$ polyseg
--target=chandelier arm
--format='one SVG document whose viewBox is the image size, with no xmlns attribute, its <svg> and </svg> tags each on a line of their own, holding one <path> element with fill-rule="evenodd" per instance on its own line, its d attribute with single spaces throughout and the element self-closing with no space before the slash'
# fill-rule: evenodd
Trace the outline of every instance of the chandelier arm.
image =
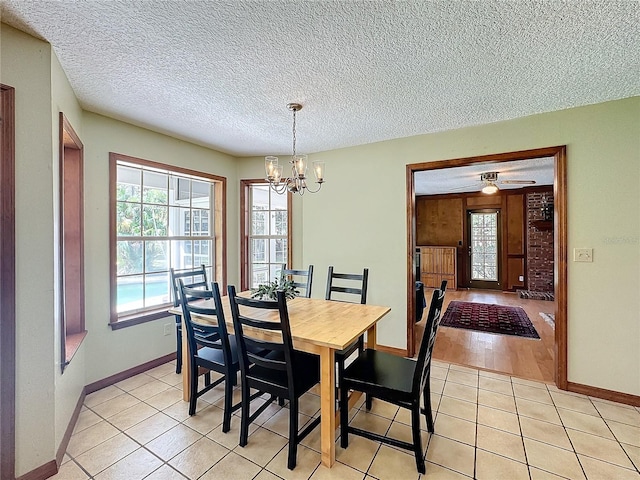
<svg viewBox="0 0 640 480">
<path fill-rule="evenodd" d="M 319 192 L 322 187 L 322 183 L 318 183 L 318 188 L 315 190 L 311 190 L 307 185 L 306 190 L 310 191 L 308 192 L 310 193 L 315 193 Z"/>
<path fill-rule="evenodd" d="M 278 194 L 282 194 L 286 192 L 287 188 L 287 180 L 289 179 L 285 179 L 285 183 L 281 181 L 280 185 L 275 185 L 275 183 L 271 182 L 269 182 L 270 187 L 274 192 Z"/>
</svg>

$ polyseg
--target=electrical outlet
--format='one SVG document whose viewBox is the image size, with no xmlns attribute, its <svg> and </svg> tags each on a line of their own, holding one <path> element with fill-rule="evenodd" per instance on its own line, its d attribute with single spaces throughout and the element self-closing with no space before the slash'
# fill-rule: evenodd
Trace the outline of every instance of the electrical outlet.
<svg viewBox="0 0 640 480">
<path fill-rule="evenodd" d="M 524 281 L 524 276 L 520 275 L 518 279 L 521 283 L 522 282 Z"/>
<path fill-rule="evenodd" d="M 173 328 L 174 324 L 170 323 L 166 323 L 165 325 L 164 323 L 164 336 L 168 336 L 171 335 Z"/>
<path fill-rule="evenodd" d="M 593 248 L 574 248 L 574 262 L 593 262 Z"/>
</svg>

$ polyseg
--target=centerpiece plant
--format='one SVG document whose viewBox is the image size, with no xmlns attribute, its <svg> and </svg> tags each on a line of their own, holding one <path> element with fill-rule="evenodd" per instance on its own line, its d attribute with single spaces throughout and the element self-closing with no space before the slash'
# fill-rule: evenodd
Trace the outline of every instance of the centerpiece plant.
<svg viewBox="0 0 640 480">
<path fill-rule="evenodd" d="M 251 297 L 256 299 L 265 300 L 277 300 L 277 292 L 281 290 L 285 292 L 286 300 L 295 298 L 300 293 L 295 286 L 293 281 L 282 275 L 280 278 L 265 284 L 261 284 L 256 288 L 251 288 Z"/>
</svg>

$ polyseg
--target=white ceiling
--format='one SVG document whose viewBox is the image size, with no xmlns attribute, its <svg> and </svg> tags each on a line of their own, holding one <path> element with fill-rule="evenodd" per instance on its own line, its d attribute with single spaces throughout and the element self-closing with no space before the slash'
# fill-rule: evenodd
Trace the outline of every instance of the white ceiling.
<svg viewBox="0 0 640 480">
<path fill-rule="evenodd" d="M 291 113 L 285 108 L 289 101 L 305 105 L 298 115 L 298 152 L 309 153 L 456 128 L 639 95 L 640 35 L 640 3 L 636 1 L 472 1 L 271 1 L 45 0 L 2 0 L 2 21 L 51 43 L 83 108 L 240 156 L 291 153 Z"/>
<path fill-rule="evenodd" d="M 554 157 L 532 159 L 495 163 L 477 163 L 472 165 L 435 170 L 428 170 L 414 173 L 415 192 L 417 196 L 451 193 L 478 192 L 484 185 L 480 177 L 483 172 L 498 172 L 498 180 L 497 185 L 500 190 L 513 189 L 537 186 L 554 185 Z M 535 181 L 535 185 L 509 184 L 501 183 L 506 180 Z"/>
</svg>

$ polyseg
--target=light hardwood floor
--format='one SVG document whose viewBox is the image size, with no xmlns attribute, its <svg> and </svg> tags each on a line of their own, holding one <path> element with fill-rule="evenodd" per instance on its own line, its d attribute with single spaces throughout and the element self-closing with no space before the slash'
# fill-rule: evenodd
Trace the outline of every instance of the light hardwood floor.
<svg viewBox="0 0 640 480">
<path fill-rule="evenodd" d="M 507 335 L 492 334 L 450 327 L 439 327 L 433 354 L 434 359 L 450 363 L 503 373 L 526 379 L 554 383 L 554 327 L 548 323 L 540 316 L 540 312 L 553 314 L 555 310 L 555 302 L 537 300 L 521 299 L 514 293 L 509 293 L 493 290 L 473 290 L 446 291 L 444 313 L 450 301 L 454 300 L 515 306 L 522 306 L 540 335 L 540 340 Z M 415 326 L 416 338 L 420 340 L 424 327 L 427 309 L 422 321 Z M 432 289 L 425 289 L 425 297 L 430 301 Z"/>
</svg>

